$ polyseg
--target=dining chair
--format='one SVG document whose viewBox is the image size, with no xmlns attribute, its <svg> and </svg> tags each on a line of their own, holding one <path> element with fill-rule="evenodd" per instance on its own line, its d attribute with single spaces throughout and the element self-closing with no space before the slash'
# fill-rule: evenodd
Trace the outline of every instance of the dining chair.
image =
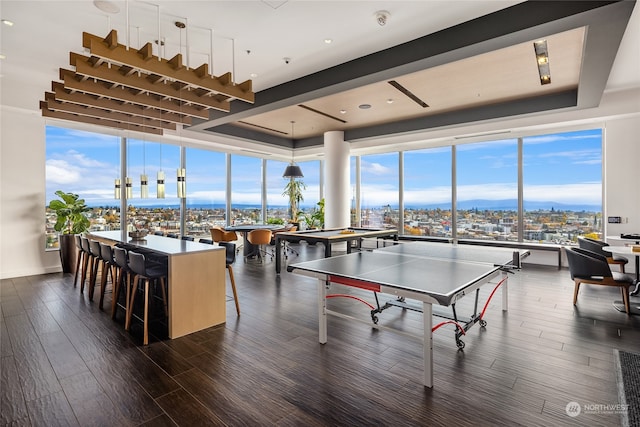
<svg viewBox="0 0 640 427">
<path fill-rule="evenodd" d="M 192 236 L 181 236 L 181 240 L 186 241 L 193 241 L 196 239 Z"/>
<path fill-rule="evenodd" d="M 270 256 L 273 261 L 273 253 L 269 252 L 264 249 L 265 245 L 269 245 L 271 240 L 272 232 L 268 229 L 254 229 L 247 234 L 247 241 L 253 245 L 257 246 L 257 255 L 261 262 L 265 261 L 264 260 L 264 255 Z M 245 257 L 245 263 L 247 258 Z"/>
<path fill-rule="evenodd" d="M 619 287 L 621 290 L 626 313 L 630 315 L 629 294 L 629 287 L 635 284 L 635 278 L 628 274 L 617 272 L 612 272 L 607 261 L 606 257 L 594 252 L 580 248 L 564 248 L 569 266 L 570 274 L 575 283 L 574 290 L 573 304 L 576 305 L 580 285 L 584 283 L 597 285 Z"/>
</svg>

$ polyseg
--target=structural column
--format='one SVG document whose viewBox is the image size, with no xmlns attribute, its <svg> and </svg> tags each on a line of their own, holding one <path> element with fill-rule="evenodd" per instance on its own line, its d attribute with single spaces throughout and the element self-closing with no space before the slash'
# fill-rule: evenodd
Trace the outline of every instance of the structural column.
<svg viewBox="0 0 640 427">
<path fill-rule="evenodd" d="M 325 159 L 324 163 L 325 193 L 325 227 L 329 228 L 350 227 L 350 149 L 348 143 L 344 141 L 344 132 L 340 131 L 333 131 L 324 133 L 324 149 Z"/>
</svg>

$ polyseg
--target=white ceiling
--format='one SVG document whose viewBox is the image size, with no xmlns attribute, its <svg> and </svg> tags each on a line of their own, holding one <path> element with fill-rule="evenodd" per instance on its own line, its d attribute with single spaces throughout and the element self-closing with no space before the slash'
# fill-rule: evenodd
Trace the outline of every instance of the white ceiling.
<svg viewBox="0 0 640 427">
<path fill-rule="evenodd" d="M 60 1 L 0 0 L 0 19 L 14 21 L 13 27 L 0 25 L 0 53 L 7 57 L 0 61 L 2 90 L 1 105 L 36 111 L 46 91 L 51 91 L 51 82 L 59 80 L 59 68 L 69 69 L 69 52 L 82 53 L 82 31 L 105 37 L 110 29 L 117 29 L 120 43 L 127 43 L 127 20 L 130 28 L 128 44 L 134 48 L 158 38 L 158 31 L 166 46 L 161 56 L 170 58 L 180 51 L 192 68 L 210 61 L 209 54 L 213 50 L 213 75 L 220 75 L 231 70 L 237 83 L 251 78 L 256 93 L 352 60 L 456 25 L 519 3 L 515 1 L 300 1 L 112 1 L 119 9 L 119 13 L 109 14 L 98 9 L 91 0 Z M 606 84 L 606 91 L 640 88 L 640 8 L 636 7 L 630 19 Z M 385 27 L 378 25 L 375 13 L 380 10 L 387 10 L 390 15 Z M 177 21 L 186 22 L 188 30 L 180 30 L 173 24 Z M 575 78 L 575 64 L 566 63 L 568 68 Z M 332 39 L 332 44 L 326 44 L 324 39 Z M 286 118 L 287 131 L 291 119 Z"/>
</svg>

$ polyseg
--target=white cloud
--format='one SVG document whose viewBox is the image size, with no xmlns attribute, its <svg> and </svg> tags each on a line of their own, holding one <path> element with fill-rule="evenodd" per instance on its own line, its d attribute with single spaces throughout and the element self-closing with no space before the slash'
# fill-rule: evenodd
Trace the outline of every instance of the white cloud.
<svg viewBox="0 0 640 427">
<path fill-rule="evenodd" d="M 71 184 L 79 182 L 81 178 L 80 172 L 71 166 L 68 162 L 61 160 L 50 159 L 46 161 L 45 169 L 46 167 L 46 178 L 48 183 L 62 185 L 67 184 Z"/>
<path fill-rule="evenodd" d="M 361 171 L 375 175 L 384 175 L 392 173 L 396 173 L 392 169 L 383 165 L 379 163 L 372 163 L 363 161 L 361 164 Z"/>
</svg>

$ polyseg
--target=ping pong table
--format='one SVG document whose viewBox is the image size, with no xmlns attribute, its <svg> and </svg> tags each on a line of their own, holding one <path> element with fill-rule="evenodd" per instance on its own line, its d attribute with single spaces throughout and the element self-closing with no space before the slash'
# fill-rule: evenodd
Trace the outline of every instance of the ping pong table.
<svg viewBox="0 0 640 427">
<path fill-rule="evenodd" d="M 384 309 L 394 305 L 423 312 L 423 338 L 424 386 L 433 387 L 433 357 L 432 332 L 443 324 L 451 323 L 455 324 L 457 348 L 462 349 L 459 337 L 473 325 L 480 322 L 482 327 L 486 325 L 483 316 L 490 299 L 498 288 L 502 286 L 502 310 L 508 310 L 507 285 L 507 274 L 520 268 L 522 259 L 529 255 L 529 251 L 503 248 L 452 245 L 440 243 L 415 242 L 399 244 L 367 252 L 361 252 L 293 264 L 286 268 L 290 272 L 318 279 L 317 284 L 319 327 L 319 342 L 324 345 L 327 341 L 327 315 L 363 321 L 355 317 L 327 309 L 327 291 L 332 283 L 372 291 L 376 294 L 386 294 L 394 296 L 396 300 L 377 308 L 356 297 L 371 307 L 372 327 L 380 329 L 392 329 L 378 324 L 377 317 Z M 456 302 L 465 296 L 475 293 L 475 311 L 466 322 L 458 318 L 455 308 Z M 434 328 L 432 316 L 446 317 L 433 312 L 433 305 L 452 307 L 453 317 L 449 317 Z M 484 284 L 494 284 L 494 288 L 481 313 L 477 311 L 479 290 Z M 421 305 L 410 306 L 406 299 L 418 301 Z"/>
</svg>

